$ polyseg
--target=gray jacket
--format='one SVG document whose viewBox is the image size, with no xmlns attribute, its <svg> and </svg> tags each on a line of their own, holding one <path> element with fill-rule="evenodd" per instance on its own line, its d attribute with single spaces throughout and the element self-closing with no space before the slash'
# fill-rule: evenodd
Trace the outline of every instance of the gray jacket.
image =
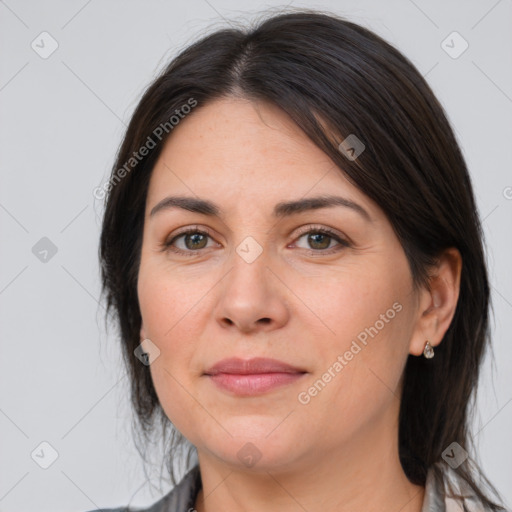
<svg viewBox="0 0 512 512">
<path fill-rule="evenodd" d="M 201 481 L 199 468 L 196 464 L 170 492 L 148 508 L 135 508 L 123 507 L 112 509 L 102 509 L 88 512 L 195 512 L 194 508 L 196 497 L 201 487 Z M 463 510 L 457 501 L 445 495 L 443 485 L 436 482 L 432 469 L 427 472 L 424 501 L 421 512 L 459 512 Z M 476 499 L 467 489 L 457 472 L 444 464 L 443 469 L 444 478 L 450 478 L 454 483 L 458 491 L 463 491 L 464 496 L 468 497 L 466 503 L 470 512 L 486 512 Z"/>
</svg>

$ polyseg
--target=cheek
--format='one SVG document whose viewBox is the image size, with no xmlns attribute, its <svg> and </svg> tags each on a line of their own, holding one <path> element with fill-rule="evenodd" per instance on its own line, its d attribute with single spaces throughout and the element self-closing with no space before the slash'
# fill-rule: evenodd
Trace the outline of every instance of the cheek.
<svg viewBox="0 0 512 512">
<path fill-rule="evenodd" d="M 411 283 L 406 260 L 395 259 L 393 264 L 368 265 L 360 269 L 353 267 L 333 282 L 325 282 L 322 288 L 310 288 L 309 303 L 320 305 L 315 310 L 331 332 L 321 340 L 322 351 L 317 356 L 320 362 L 310 384 L 315 387 L 311 401 L 321 408 L 325 414 L 336 418 L 335 425 L 347 421 L 346 428 L 350 430 L 354 417 L 368 420 L 399 397 L 399 383 L 407 357 L 412 321 Z"/>
<path fill-rule="evenodd" d="M 295 294 L 307 308 L 297 305 L 298 321 L 305 324 L 309 313 L 313 314 L 311 323 L 303 327 L 322 326 L 323 335 L 319 340 L 323 345 L 324 353 L 332 357 L 331 348 L 337 352 L 349 350 L 353 340 L 359 340 L 367 353 L 369 345 L 378 346 L 378 340 L 391 336 L 391 334 L 404 319 L 404 300 L 408 292 L 408 275 L 400 276 L 390 268 L 386 268 L 382 265 L 372 264 L 359 265 L 353 264 L 327 276 L 304 279 L 300 274 L 289 280 Z"/>
<path fill-rule="evenodd" d="M 191 320 L 201 308 L 201 302 L 211 285 L 207 276 L 190 275 L 170 266 L 165 262 L 152 260 L 149 256 L 142 260 L 138 280 L 138 296 L 141 313 L 146 335 L 160 342 L 164 349 L 193 327 Z"/>
<path fill-rule="evenodd" d="M 207 278 L 201 280 L 184 278 L 176 271 L 167 269 L 157 264 L 152 265 L 142 259 L 138 283 L 138 296 L 145 334 L 159 349 L 160 353 L 149 368 L 158 399 L 167 417 L 183 433 L 194 432 L 194 427 L 192 419 L 200 416 L 203 412 L 190 392 L 193 388 L 193 379 L 195 375 L 192 370 L 194 355 L 198 350 L 197 342 L 202 327 L 201 320 L 198 315 L 203 304 L 201 300 L 206 294 Z"/>
<path fill-rule="evenodd" d="M 195 294 L 189 293 L 180 293 L 180 286 L 177 286 L 175 281 L 154 275 L 142 274 L 139 289 L 139 301 L 145 334 L 160 350 L 160 357 L 154 362 L 155 366 L 164 368 L 178 379 L 183 379 L 182 375 L 189 366 L 189 362 L 196 347 L 190 341 L 196 338 L 198 323 L 195 318 L 194 299 Z M 163 378 L 159 377 L 155 385 Z"/>
</svg>

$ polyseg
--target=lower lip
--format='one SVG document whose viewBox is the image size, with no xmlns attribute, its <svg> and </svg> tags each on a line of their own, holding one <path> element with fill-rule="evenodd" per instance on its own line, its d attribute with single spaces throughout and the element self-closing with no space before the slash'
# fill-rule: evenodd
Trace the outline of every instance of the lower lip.
<svg viewBox="0 0 512 512">
<path fill-rule="evenodd" d="M 293 383 L 302 377 L 305 373 L 291 373 L 280 372 L 276 373 L 248 374 L 232 374 L 222 373 L 207 376 L 219 387 L 237 395 L 251 396 L 264 393 L 285 385 Z"/>
</svg>

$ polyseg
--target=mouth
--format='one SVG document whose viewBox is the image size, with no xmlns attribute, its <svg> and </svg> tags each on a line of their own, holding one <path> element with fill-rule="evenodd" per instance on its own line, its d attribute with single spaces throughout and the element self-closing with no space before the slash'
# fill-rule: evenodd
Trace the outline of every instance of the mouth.
<svg viewBox="0 0 512 512">
<path fill-rule="evenodd" d="M 247 360 L 235 358 L 230 358 L 218 362 L 204 373 L 217 387 L 224 391 L 240 396 L 252 396 L 262 394 L 283 386 L 289 385 L 300 379 L 307 373 L 304 369 L 293 366 L 278 360 L 265 358 L 255 358 Z"/>
</svg>

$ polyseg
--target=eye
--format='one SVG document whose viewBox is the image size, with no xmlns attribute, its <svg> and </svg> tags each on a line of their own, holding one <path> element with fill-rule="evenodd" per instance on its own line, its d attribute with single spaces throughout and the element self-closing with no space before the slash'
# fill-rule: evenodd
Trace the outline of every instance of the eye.
<svg viewBox="0 0 512 512">
<path fill-rule="evenodd" d="M 338 252 L 344 248 L 352 246 L 351 244 L 330 228 L 309 226 L 303 229 L 296 241 L 305 238 L 310 247 L 302 247 L 300 248 L 308 250 L 311 255 L 318 256 L 330 254 Z M 195 227 L 190 227 L 182 231 L 167 241 L 162 244 L 164 249 L 182 255 L 192 256 L 197 254 L 202 250 L 208 248 L 208 239 L 212 237 L 209 231 Z M 332 241 L 337 242 L 333 249 Z"/>
<path fill-rule="evenodd" d="M 318 227 L 318 228 L 309 226 L 302 232 L 297 240 L 306 239 L 306 243 L 309 244 L 309 247 L 302 247 L 314 255 L 323 255 L 338 252 L 344 248 L 350 247 L 350 243 L 335 232 L 326 227 Z M 338 245 L 334 244 L 334 249 L 332 243 L 334 240 Z"/>
<path fill-rule="evenodd" d="M 165 250 L 169 250 L 179 254 L 190 255 L 190 256 L 194 255 L 199 251 L 207 247 L 208 238 L 212 238 L 210 234 L 207 230 L 201 230 L 196 227 L 186 229 L 163 244 Z"/>
</svg>

